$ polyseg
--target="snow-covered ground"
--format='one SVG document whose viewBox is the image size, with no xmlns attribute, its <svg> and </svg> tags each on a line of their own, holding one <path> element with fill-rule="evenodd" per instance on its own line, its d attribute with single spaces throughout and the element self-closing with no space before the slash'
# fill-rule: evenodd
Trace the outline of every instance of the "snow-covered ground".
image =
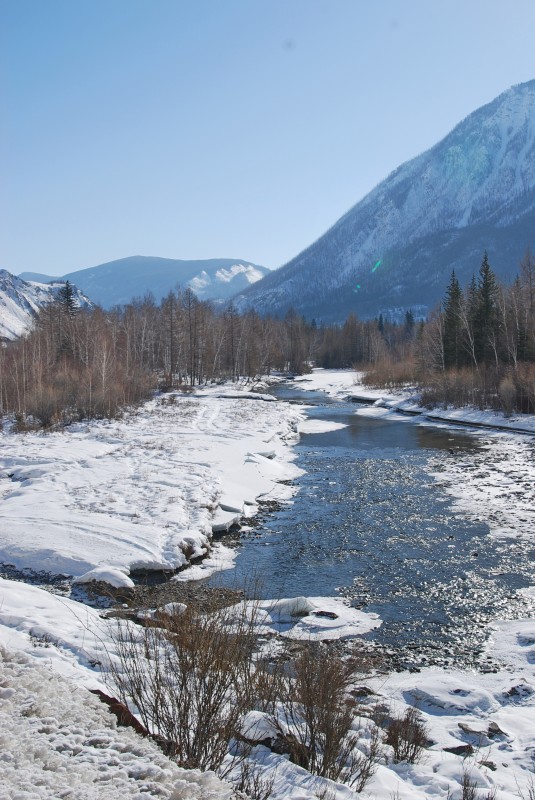
<svg viewBox="0 0 535 800">
<path fill-rule="evenodd" d="M 2 435 L 0 493 L 0 560 L 36 570 L 65 571 L 81 578 L 90 571 L 127 586 L 131 569 L 137 566 L 176 567 L 210 547 L 211 529 L 243 511 L 253 513 L 258 497 L 288 498 L 293 490 L 283 482 L 296 474 L 291 448 L 298 428 L 309 430 L 295 406 L 219 389 L 174 399 L 159 398 L 121 420 L 74 426 L 65 433 Z M 117 729 L 113 718 L 86 690 L 105 687 L 99 663 L 112 642 L 110 621 L 83 604 L 16 581 L 0 581 L 0 799 L 125 797 L 228 798 L 228 788 L 214 779 L 185 774 L 135 733 Z M 461 800 L 463 773 L 480 787 L 474 797 L 484 800 L 494 788 L 496 800 L 531 800 L 535 782 L 535 619 L 494 624 L 487 648 L 497 671 L 485 673 L 436 669 L 371 677 L 363 681 L 372 693 L 364 701 L 398 713 L 416 703 L 427 725 L 432 743 L 419 763 L 394 765 L 389 750 L 362 795 L 376 800 L 442 798 Z M 464 512 L 480 516 L 496 535 L 533 537 L 535 469 L 532 437 L 480 430 L 480 468 L 467 475 L 462 456 L 455 455 L 435 477 L 453 494 Z M 331 598 L 301 598 L 262 605 L 259 617 L 264 634 L 296 639 L 353 637 L 379 624 L 379 620 Z M 275 777 L 272 800 L 314 800 L 321 789 L 316 778 L 260 745 L 253 750 L 253 758 Z M 398 416 L 392 405 L 414 403 L 407 397 L 388 397 L 355 385 L 355 374 L 318 371 L 295 382 L 301 388 L 326 391 L 334 397 L 368 396 L 374 404 L 367 413 Z M 214 568 L 214 558 L 178 574 L 196 578 Z M 347 787 L 331 784 L 328 796 L 340 800 L 354 796 Z M 473 749 L 463 756 L 443 749 L 469 745 Z M 411 417 L 406 424 L 430 424 L 422 417 Z"/>
<path fill-rule="evenodd" d="M 291 495 L 291 488 L 279 482 L 298 475 L 290 443 L 295 440 L 299 413 L 295 408 L 257 394 L 203 390 L 192 396 L 164 395 L 127 414 L 124 419 L 73 425 L 63 432 L 16 435 L 1 434 L 0 477 L 0 562 L 18 567 L 72 575 L 80 581 L 96 578 L 118 585 L 133 585 L 128 575 L 132 569 L 174 569 L 187 565 L 190 559 L 205 555 L 210 549 L 211 529 L 225 529 L 242 515 L 255 513 L 257 499 L 282 499 Z M 218 546 L 219 556 L 229 555 L 228 549 Z M 203 568 L 222 566 L 217 559 Z"/>
<path fill-rule="evenodd" d="M 116 800 L 120 798 L 159 798 L 173 800 L 231 800 L 232 788 L 213 774 L 181 769 L 163 754 L 154 743 L 138 735 L 131 729 L 117 726 L 116 719 L 98 699 L 60 676 L 48 666 L 17 652 L 3 650 L 0 646 L 0 797 L 4 800 L 34 800 L 63 798 L 67 800 Z"/>
</svg>

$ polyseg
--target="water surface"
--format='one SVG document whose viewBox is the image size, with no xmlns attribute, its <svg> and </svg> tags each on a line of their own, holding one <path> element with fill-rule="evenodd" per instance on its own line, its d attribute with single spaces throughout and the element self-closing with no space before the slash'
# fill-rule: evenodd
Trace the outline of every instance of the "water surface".
<svg viewBox="0 0 535 800">
<path fill-rule="evenodd" d="M 278 390 L 277 396 L 314 404 L 308 411 L 308 417 L 343 423 L 347 427 L 326 433 L 302 434 L 297 450 L 297 463 L 306 473 L 296 481 L 298 492 L 292 502 L 265 516 L 260 525 L 242 536 L 235 572 L 218 578 L 230 584 L 245 583 L 253 574 L 259 580 L 263 597 L 286 597 L 302 595 L 344 595 L 358 608 L 380 614 L 383 625 L 368 635 L 382 650 L 394 652 L 401 665 L 438 664 L 477 664 L 485 637 L 484 626 L 489 620 L 522 614 L 526 601 L 515 591 L 529 584 L 534 551 L 526 552 L 526 544 L 493 541 L 486 524 L 476 523 L 453 511 L 450 499 L 430 476 L 430 462 L 478 453 L 478 441 L 463 430 L 425 426 L 408 417 L 396 421 L 358 416 L 354 404 L 329 402 L 322 393 L 300 392 L 284 388 Z"/>
</svg>

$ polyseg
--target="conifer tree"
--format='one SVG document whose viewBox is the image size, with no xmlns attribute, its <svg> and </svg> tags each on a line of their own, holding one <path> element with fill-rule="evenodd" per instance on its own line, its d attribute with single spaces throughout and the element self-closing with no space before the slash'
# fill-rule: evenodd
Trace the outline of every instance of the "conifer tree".
<svg viewBox="0 0 535 800">
<path fill-rule="evenodd" d="M 447 369 L 451 367 L 459 367 L 463 361 L 461 343 L 462 345 L 462 305 L 463 301 L 462 292 L 457 278 L 454 271 L 452 271 L 450 282 L 447 288 L 444 304 L 443 349 L 444 367 Z"/>
<path fill-rule="evenodd" d="M 404 331 L 405 337 L 409 340 L 413 338 L 414 332 L 415 320 L 414 315 L 412 309 L 410 309 L 405 313 Z"/>
<path fill-rule="evenodd" d="M 496 342 L 499 324 L 497 297 L 498 292 L 495 275 L 489 264 L 487 252 L 485 251 L 479 274 L 474 322 L 474 348 L 477 362 L 487 364 L 496 358 Z"/>
<path fill-rule="evenodd" d="M 76 301 L 75 293 L 72 284 L 67 280 L 62 288 L 60 288 L 57 295 L 58 301 L 62 309 L 69 317 L 73 317 L 75 315 L 78 308 Z"/>
</svg>

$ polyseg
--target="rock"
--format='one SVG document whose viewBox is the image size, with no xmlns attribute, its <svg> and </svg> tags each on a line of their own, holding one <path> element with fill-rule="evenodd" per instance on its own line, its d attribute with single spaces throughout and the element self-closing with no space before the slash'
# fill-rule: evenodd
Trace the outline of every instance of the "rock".
<svg viewBox="0 0 535 800">
<path fill-rule="evenodd" d="M 488 768 L 493 771 L 497 771 L 497 766 L 495 762 L 490 761 L 486 760 L 480 760 L 479 764 Z"/>
<path fill-rule="evenodd" d="M 533 693 L 533 687 L 526 683 L 522 684 L 518 684 L 513 686 L 509 689 L 504 692 L 504 696 L 512 698 L 517 697 L 521 698 L 531 696 Z"/>
<path fill-rule="evenodd" d="M 329 619 L 333 620 L 338 618 L 338 616 L 335 612 L 325 611 L 320 610 L 318 611 L 314 611 L 313 614 L 315 616 Z"/>
<path fill-rule="evenodd" d="M 500 728 L 496 722 L 491 722 L 488 727 L 488 731 L 487 734 L 490 739 L 495 738 L 501 736 L 507 736 L 507 734 Z"/>
<path fill-rule="evenodd" d="M 450 753 L 457 755 L 463 756 L 468 756 L 474 754 L 474 748 L 471 744 L 462 745 L 451 747 L 444 747 L 443 750 Z"/>
<path fill-rule="evenodd" d="M 351 695 L 356 698 L 363 698 L 377 695 L 374 691 L 365 686 L 355 687 L 351 692 Z"/>
<path fill-rule="evenodd" d="M 470 735 L 479 736 L 486 736 L 486 732 L 481 729 L 477 729 L 464 722 L 459 722 L 458 727 L 465 733 Z"/>
</svg>

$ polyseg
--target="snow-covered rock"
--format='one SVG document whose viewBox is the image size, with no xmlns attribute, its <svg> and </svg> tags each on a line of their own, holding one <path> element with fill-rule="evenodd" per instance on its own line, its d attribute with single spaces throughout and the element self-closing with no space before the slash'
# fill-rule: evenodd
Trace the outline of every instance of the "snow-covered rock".
<svg viewBox="0 0 535 800">
<path fill-rule="evenodd" d="M 57 298 L 58 292 L 65 286 L 65 282 L 57 280 L 49 284 L 25 281 L 0 268 L 0 339 L 13 340 L 27 333 L 31 328 L 39 310 Z M 91 302 L 74 285 L 75 301 L 78 307 L 85 308 L 91 307 Z"/>
</svg>

